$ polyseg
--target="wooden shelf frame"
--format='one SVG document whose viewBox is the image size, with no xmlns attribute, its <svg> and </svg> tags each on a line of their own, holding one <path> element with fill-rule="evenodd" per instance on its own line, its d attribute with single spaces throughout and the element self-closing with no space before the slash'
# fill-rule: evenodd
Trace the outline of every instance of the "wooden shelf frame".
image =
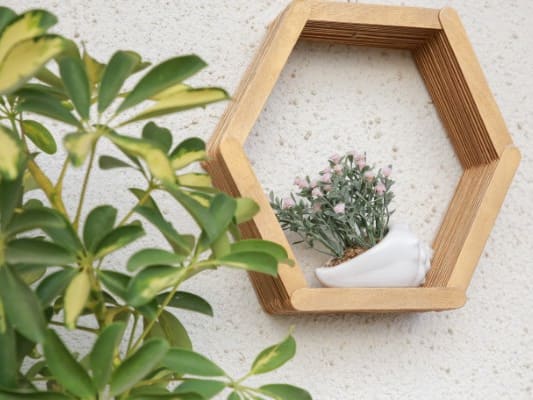
<svg viewBox="0 0 533 400">
<path fill-rule="evenodd" d="M 282 244 L 294 260 L 294 255 L 246 155 L 243 146 L 279 77 L 296 43 L 300 40 L 321 41 L 331 43 L 410 50 L 462 166 L 463 172 L 433 244 L 435 255 L 424 288 L 309 288 L 300 266 L 280 266 L 278 278 L 251 272 L 250 277 L 262 306 L 267 312 L 276 314 L 315 313 L 436 311 L 460 308 L 466 301 L 466 291 L 520 160 L 520 153 L 514 145 L 457 13 L 451 8 L 435 9 L 296 0 L 286 8 L 270 26 L 263 43 L 243 78 L 232 103 L 228 107 L 208 144 L 209 161 L 205 164 L 217 187 L 233 195 L 254 198 L 262 209 L 253 220 L 240 226 L 243 237 L 268 239 Z"/>
</svg>

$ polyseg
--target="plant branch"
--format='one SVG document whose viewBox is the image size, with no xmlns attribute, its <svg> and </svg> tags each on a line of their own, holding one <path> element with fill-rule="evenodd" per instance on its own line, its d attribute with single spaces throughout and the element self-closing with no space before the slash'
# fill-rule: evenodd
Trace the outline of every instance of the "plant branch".
<svg viewBox="0 0 533 400">
<path fill-rule="evenodd" d="M 77 209 L 75 218 L 73 222 L 74 229 L 77 230 L 86 194 L 89 179 L 92 168 L 94 161 L 97 142 L 95 141 L 91 148 L 89 162 L 83 182 Z"/>
</svg>

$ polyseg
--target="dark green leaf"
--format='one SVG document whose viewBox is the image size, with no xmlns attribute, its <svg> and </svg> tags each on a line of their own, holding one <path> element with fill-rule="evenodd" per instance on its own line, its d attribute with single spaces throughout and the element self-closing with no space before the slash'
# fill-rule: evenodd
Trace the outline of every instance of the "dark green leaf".
<svg viewBox="0 0 533 400">
<path fill-rule="evenodd" d="M 22 128 L 26 137 L 27 137 L 41 150 L 48 154 L 54 154 L 57 150 L 57 146 L 55 140 L 47 128 L 40 123 L 36 121 L 30 120 L 24 120 L 22 123 Z"/>
<path fill-rule="evenodd" d="M 78 57 L 64 56 L 59 61 L 59 70 L 67 93 L 71 99 L 78 113 L 83 119 L 88 120 L 91 101 L 90 99 L 91 93 L 90 85 L 83 61 Z"/>
<path fill-rule="evenodd" d="M 205 160 L 206 158 L 206 147 L 205 142 L 201 139 L 196 137 L 192 137 L 185 140 L 180 143 L 171 153 L 170 158 L 172 167 L 176 170 L 181 169 L 187 166 L 193 162 Z"/>
<path fill-rule="evenodd" d="M 9 242 L 6 251 L 6 259 L 8 263 L 15 264 L 53 265 L 67 265 L 76 262 L 76 256 L 64 248 L 54 243 L 48 242 L 34 238 L 23 238 L 13 240 Z"/>
<path fill-rule="evenodd" d="M 0 180 L 0 228 L 5 228 L 10 222 L 16 208 L 21 200 L 23 187 L 22 186 L 22 181 L 23 177 L 21 173 L 15 180 Z"/>
<path fill-rule="evenodd" d="M 220 263 L 225 266 L 243 269 L 250 271 L 259 272 L 273 276 L 277 276 L 277 270 L 278 262 L 274 257 L 268 254 L 259 252 L 239 252 L 237 253 L 232 253 L 220 259 Z"/>
<path fill-rule="evenodd" d="M 162 339 L 154 338 L 147 341 L 131 356 L 124 361 L 113 373 L 110 386 L 110 394 L 113 396 L 124 392 L 133 387 L 136 383 L 142 379 L 157 366 L 168 350 L 168 345 L 166 341 Z"/>
<path fill-rule="evenodd" d="M 57 296 L 61 295 L 77 272 L 77 270 L 72 268 L 69 268 L 60 270 L 53 273 L 44 278 L 39 284 L 36 290 L 36 294 L 44 308 L 49 305 L 55 300 Z"/>
<path fill-rule="evenodd" d="M 112 292 L 115 295 L 122 299 L 126 299 L 128 285 L 129 285 L 131 278 L 127 275 L 119 272 L 107 270 L 99 270 L 99 276 L 106 288 Z"/>
<path fill-rule="evenodd" d="M 102 391 L 108 382 L 111 376 L 113 368 L 113 361 L 125 330 L 126 324 L 119 322 L 106 326 L 97 339 L 90 354 L 90 364 L 95 384 L 98 391 Z"/>
<path fill-rule="evenodd" d="M 288 258 L 288 254 L 284 247 L 274 242 L 266 240 L 258 239 L 246 239 L 231 244 L 231 253 L 248 252 L 259 252 L 266 253 L 272 256 L 279 262 L 286 262 Z"/>
<path fill-rule="evenodd" d="M 175 285 L 182 276 L 184 272 L 183 268 L 167 266 L 150 266 L 138 273 L 131 281 L 128 287 L 127 294 L 127 303 L 135 307 L 143 305 L 147 303 L 163 290 Z"/>
<path fill-rule="evenodd" d="M 53 228 L 61 228 L 65 227 L 65 223 L 63 219 L 57 215 L 54 211 L 44 207 L 40 208 L 35 208 L 25 209 L 20 213 L 15 215 L 7 228 L 8 235 L 12 235 L 23 232 L 35 229 L 48 227 Z"/>
<path fill-rule="evenodd" d="M 168 307 L 171 307 L 193 311 L 209 316 L 213 316 L 213 310 L 210 304 L 205 300 L 201 297 L 192 293 L 182 291 L 178 291 L 171 300 L 168 304 Z M 161 293 L 157 298 L 158 303 L 161 304 L 168 295 L 168 293 Z"/>
<path fill-rule="evenodd" d="M 141 58 L 137 53 L 129 51 L 117 51 L 111 58 L 105 69 L 103 74 L 98 96 L 98 112 L 101 113 L 110 105 L 117 96 L 125 81 L 134 71 L 136 66 L 140 63 Z"/>
<path fill-rule="evenodd" d="M 125 99 L 118 109 L 119 112 L 131 107 L 168 88 L 184 80 L 193 75 L 206 66 L 205 62 L 195 55 L 187 55 L 168 60 L 152 68 L 138 83 Z"/>
<path fill-rule="evenodd" d="M 16 351 L 16 336 L 14 331 L 11 326 L 7 325 L 5 331 L 0 330 L 0 347 L 2 354 L 0 357 L 0 387 L 7 388 L 17 388 L 18 363 Z M 2 307 L 1 302 L 0 307 Z"/>
<path fill-rule="evenodd" d="M 11 9 L 7 7 L 0 7 L 0 34 L 10 22 L 16 18 L 17 14 Z"/>
<path fill-rule="evenodd" d="M 22 111 L 34 113 L 60 121 L 77 127 L 81 127 L 80 123 L 67 108 L 52 96 L 43 95 L 37 95 L 26 98 L 18 105 L 17 111 L 22 112 Z"/>
<path fill-rule="evenodd" d="M 6 390 L 0 390 L 0 400 L 72 400 L 72 397 L 56 392 L 10 392 Z"/>
<path fill-rule="evenodd" d="M 272 384 L 268 385 L 260 386 L 260 390 L 269 395 L 274 396 L 276 400 L 312 400 L 311 395 L 306 391 L 298 387 L 286 384 Z"/>
<path fill-rule="evenodd" d="M 104 155 L 99 157 L 99 166 L 100 168 L 105 170 L 117 168 L 134 168 L 133 166 L 121 160 L 111 156 Z"/>
<path fill-rule="evenodd" d="M 131 256 L 132 257 L 128 260 L 127 267 L 128 271 L 136 271 L 152 265 L 178 265 L 182 262 L 184 258 L 183 256 L 166 251 L 167 250 L 147 248 L 140 251 Z"/>
<path fill-rule="evenodd" d="M 92 381 L 85 369 L 80 365 L 68 350 L 53 329 L 46 330 L 46 338 L 43 344 L 43 348 L 48 367 L 52 372 L 56 380 L 70 392 L 79 397 L 88 399 L 96 397 L 96 390 Z"/>
<path fill-rule="evenodd" d="M 14 266 L 13 265 L 13 270 L 22 280 L 25 284 L 30 285 L 34 283 L 41 278 L 45 274 L 46 270 L 46 266 L 39 265 L 23 264 L 19 264 Z"/>
<path fill-rule="evenodd" d="M 49 85 L 57 90 L 63 91 L 64 89 L 63 84 L 60 78 L 53 73 L 48 69 L 46 68 L 42 68 L 35 74 L 35 78 Z"/>
<path fill-rule="evenodd" d="M 174 315 L 167 311 L 163 311 L 158 319 L 158 323 L 150 333 L 151 337 L 164 337 L 172 347 L 188 349 L 192 349 L 192 342 L 185 328 L 181 323 Z"/>
<path fill-rule="evenodd" d="M 157 125 L 153 122 L 149 122 L 143 127 L 142 136 L 143 138 L 151 141 L 158 147 L 166 154 L 169 150 L 172 144 L 172 135 L 170 131 L 166 128 L 161 127 Z"/>
<path fill-rule="evenodd" d="M 251 372 L 253 374 L 262 374 L 277 369 L 294 357 L 296 350 L 296 343 L 291 334 L 285 340 L 275 345 L 269 347 L 264 350 L 257 356 L 252 365 Z"/>
<path fill-rule="evenodd" d="M 131 224 L 118 227 L 113 230 L 103 237 L 97 244 L 95 248 L 95 258 L 101 258 L 112 252 L 113 252 L 131 243 L 144 235 L 144 231 L 141 225 L 135 224 Z"/>
<path fill-rule="evenodd" d="M 189 379 L 184 382 L 175 389 L 173 393 L 198 393 L 203 399 L 207 400 L 211 399 L 223 390 L 227 386 L 224 382 L 213 380 Z"/>
<path fill-rule="evenodd" d="M 49 237 L 56 243 L 60 243 L 62 247 L 66 248 L 75 253 L 81 251 L 83 247 L 79 239 L 77 234 L 72 225 L 64 216 L 59 213 L 56 214 L 64 220 L 65 226 L 60 228 L 44 227 L 42 228 Z"/>
<path fill-rule="evenodd" d="M 163 366 L 168 369 L 179 375 L 192 375 L 209 377 L 226 376 L 225 372 L 213 362 L 204 356 L 191 350 L 189 350 L 178 348 L 172 348 L 167 353 L 162 362 Z"/>
<path fill-rule="evenodd" d="M 90 252 L 94 252 L 97 244 L 112 230 L 116 220 L 117 212 L 116 208 L 109 205 L 102 205 L 91 210 L 86 219 L 83 232 L 83 239 L 86 246 Z"/>
</svg>

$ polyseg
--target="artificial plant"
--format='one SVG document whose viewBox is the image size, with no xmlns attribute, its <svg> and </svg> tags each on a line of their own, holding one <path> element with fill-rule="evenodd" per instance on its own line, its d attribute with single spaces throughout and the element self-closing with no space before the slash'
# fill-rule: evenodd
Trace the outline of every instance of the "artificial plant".
<svg viewBox="0 0 533 400">
<path fill-rule="evenodd" d="M 181 284 L 204 270 L 225 266 L 276 275 L 278 263 L 286 261 L 287 253 L 277 244 L 262 240 L 239 240 L 237 225 L 251 218 L 259 210 L 253 200 L 233 198 L 214 189 L 207 174 L 182 171 L 206 158 L 205 145 L 199 138 L 189 138 L 174 146 L 171 132 L 153 122 L 155 118 L 229 98 L 221 88 L 193 88 L 182 82 L 207 65 L 196 55 L 177 56 L 152 67 L 133 51 L 116 51 L 106 64 L 98 61 L 67 38 L 47 33 L 57 19 L 44 10 L 32 10 L 19 15 L 7 8 L 0 9 L 0 400 L 13 399 L 61 400 L 66 399 L 210 399 L 226 390 L 229 400 L 262 399 L 295 400 L 311 398 L 305 390 L 286 384 L 272 384 L 255 388 L 246 385 L 245 378 L 278 368 L 295 355 L 295 343 L 292 336 L 258 354 L 247 375 L 235 380 L 211 360 L 193 350 L 190 337 L 172 310 L 181 309 L 212 315 L 212 307 L 200 296 L 178 290 Z M 122 213 L 110 204 L 98 205 L 86 213 L 85 201 L 91 172 L 97 161 L 101 169 L 128 168 L 145 184 L 116 195 L 137 197 L 136 206 Z M 165 192 L 190 214 L 202 232 L 197 236 L 183 233 L 164 217 L 152 193 Z M 144 236 L 143 224 L 152 224 L 166 240 L 167 246 L 139 250 L 124 262 L 123 269 L 105 262 L 108 256 Z M 38 164 L 58 162 L 57 156 L 46 158 L 58 148 L 44 121 L 49 119 L 61 122 L 67 132 L 62 141 L 67 152 L 58 178 L 53 182 Z M 76 207 L 64 201 L 63 185 L 70 168 L 86 166 Z M 87 354 L 66 344 L 61 336 L 68 330 L 92 335 L 91 349 Z M 103 139 L 111 142 L 123 153 L 123 158 L 97 154 L 98 145 Z M 132 135 L 131 122 L 147 120 L 140 135 Z M 32 196 L 33 189 L 44 193 L 45 203 Z"/>
</svg>

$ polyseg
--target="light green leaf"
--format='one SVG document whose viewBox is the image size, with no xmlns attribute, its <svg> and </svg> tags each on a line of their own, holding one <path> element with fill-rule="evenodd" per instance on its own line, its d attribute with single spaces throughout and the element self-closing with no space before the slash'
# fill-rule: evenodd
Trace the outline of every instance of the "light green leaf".
<svg viewBox="0 0 533 400">
<path fill-rule="evenodd" d="M 111 378 L 113 367 L 113 361 L 115 357 L 126 327 L 126 324 L 120 322 L 116 322 L 105 327 L 98 337 L 89 355 L 90 365 L 92 371 L 95 384 L 98 391 L 102 391 Z"/>
<path fill-rule="evenodd" d="M 225 372 L 216 364 L 204 356 L 191 350 L 189 350 L 178 348 L 172 348 L 167 353 L 163 359 L 162 363 L 164 367 L 179 375 L 193 375 L 207 377 L 211 377 L 226 376 Z"/>
<path fill-rule="evenodd" d="M 88 272 L 84 271 L 81 271 L 72 279 L 66 290 L 64 299 L 65 321 L 66 326 L 70 329 L 74 329 L 76 325 L 76 321 L 83 310 L 86 304 L 90 294 L 91 286 L 90 276 Z"/>
<path fill-rule="evenodd" d="M 149 122 L 143 127 L 142 136 L 143 138 L 150 141 L 159 148 L 166 154 L 169 150 L 172 144 L 172 135 L 170 131 L 166 128 L 161 127 L 157 125 L 153 122 Z"/>
<path fill-rule="evenodd" d="M 26 285 L 31 285 L 41 278 L 46 272 L 46 266 L 39 265 L 23 264 L 19 264 L 14 266 L 13 265 L 13 270 L 21 279 Z"/>
<path fill-rule="evenodd" d="M 173 96 L 178 93 L 192 88 L 190 86 L 185 84 L 179 83 L 164 90 L 150 97 L 151 100 L 161 100 L 165 98 Z"/>
<path fill-rule="evenodd" d="M 88 76 L 91 87 L 94 87 L 100 83 L 104 71 L 105 65 L 101 63 L 94 58 L 84 49 L 83 55 L 82 59 Z"/>
<path fill-rule="evenodd" d="M 65 136 L 64 141 L 64 145 L 69 154 L 70 159 L 73 165 L 78 167 L 82 165 L 90 152 L 93 148 L 96 142 L 99 137 L 99 133 L 93 132 L 95 133 L 72 133 Z"/>
<path fill-rule="evenodd" d="M 231 253 L 248 252 L 252 252 L 256 251 L 259 252 L 266 253 L 272 256 L 279 262 L 287 262 L 288 256 L 287 252 L 284 247 L 274 242 L 266 240 L 258 239 L 246 239 L 231 244 Z"/>
<path fill-rule="evenodd" d="M 0 124 L 0 177 L 7 180 L 14 180 L 19 174 L 21 170 L 21 166 L 25 157 L 19 140 Z"/>
<path fill-rule="evenodd" d="M 237 393 L 239 392 L 233 391 L 228 395 L 227 400 L 242 400 L 242 397 Z"/>
<path fill-rule="evenodd" d="M 0 7 L 0 34 L 4 30 L 7 25 L 17 17 L 17 14 L 11 9 L 7 7 Z"/>
<path fill-rule="evenodd" d="M 134 71 L 137 65 L 141 62 L 141 58 L 137 53 L 129 51 L 117 51 L 111 58 L 104 70 L 98 96 L 98 112 L 101 113 L 110 105 L 117 96 L 125 81 Z"/>
<path fill-rule="evenodd" d="M 303 389 L 291 385 L 285 384 L 269 384 L 269 385 L 260 386 L 260 390 L 266 394 L 272 396 L 277 400 L 312 400 L 311 396 L 308 392 Z"/>
<path fill-rule="evenodd" d="M 62 294 L 69 284 L 74 276 L 77 274 L 77 270 L 73 268 L 68 268 L 54 272 L 43 279 L 37 287 L 36 294 L 40 301 L 43 308 L 44 308 L 51 304 L 58 296 Z"/>
<path fill-rule="evenodd" d="M 184 257 L 181 255 L 169 252 L 165 250 L 153 248 L 148 248 L 140 251 L 131 256 L 127 264 L 127 269 L 132 272 L 154 265 L 179 265 L 183 261 Z"/>
<path fill-rule="evenodd" d="M 5 232 L 9 235 L 14 235 L 18 233 L 29 231 L 35 229 L 48 227 L 55 228 L 60 228 L 65 227 L 65 223 L 63 219 L 58 216 L 54 211 L 44 207 L 40 208 L 24 209 L 21 213 L 15 214 L 8 226 Z"/>
<path fill-rule="evenodd" d="M 99 270 L 99 276 L 106 288 L 114 294 L 122 299 L 126 299 L 127 295 L 127 289 L 131 279 L 128 275 L 119 272 L 107 270 Z"/>
<path fill-rule="evenodd" d="M 88 215 L 85 222 L 83 232 L 83 239 L 87 249 L 91 252 L 94 252 L 98 243 L 108 234 L 112 231 L 114 225 L 116 220 L 117 212 L 116 208 L 109 205 L 104 205 L 93 208 Z"/>
<path fill-rule="evenodd" d="M 17 43 L 12 47 L 0 62 L 0 94 L 5 95 L 13 92 L 23 85 L 27 81 L 52 58 L 56 56 L 64 50 L 65 46 L 65 42 L 62 37 L 54 35 L 44 35 L 39 37 L 24 40 Z M 0 54 L 2 49 L 0 47 Z"/>
<path fill-rule="evenodd" d="M 296 343 L 291 334 L 285 340 L 275 345 L 269 347 L 264 350 L 257 356 L 252 365 L 251 372 L 253 374 L 262 374 L 277 369 L 294 357 L 296 350 Z"/>
<path fill-rule="evenodd" d="M 203 188 L 207 187 L 208 188 L 212 187 L 212 182 L 211 178 L 208 174 L 198 173 L 186 173 L 188 174 L 179 175 L 177 178 L 177 183 L 181 186 L 189 187 L 194 188 Z"/>
<path fill-rule="evenodd" d="M 268 254 L 259 252 L 240 252 L 229 254 L 219 260 L 221 264 L 230 267 L 248 270 L 248 271 L 261 272 L 273 276 L 277 276 L 277 270 L 278 262 L 274 257 Z"/>
<path fill-rule="evenodd" d="M 159 329 L 154 329 L 150 332 L 150 336 L 152 337 L 156 336 L 165 338 L 172 347 L 190 349 L 192 349 L 192 342 L 185 328 L 181 323 L 174 315 L 167 311 L 163 311 L 159 317 L 157 327 Z"/>
<path fill-rule="evenodd" d="M 35 78 L 36 78 L 42 82 L 47 84 L 56 89 L 57 90 L 63 91 L 64 89 L 63 84 L 60 78 L 49 70 L 50 69 L 45 68 L 41 68 L 40 70 L 35 73 Z"/>
<path fill-rule="evenodd" d="M 101 258 L 133 242 L 144 235 L 144 229 L 139 224 L 130 224 L 122 226 L 116 228 L 103 237 L 98 243 L 95 248 L 95 258 Z"/>
<path fill-rule="evenodd" d="M 205 400 L 211 399 L 223 390 L 227 386 L 224 382 L 213 380 L 189 379 L 184 382 L 175 389 L 173 393 L 198 393 Z"/>
<path fill-rule="evenodd" d="M 240 223 L 246 222 L 250 220 L 258 213 L 260 209 L 258 204 L 253 200 L 249 198 L 237 198 L 237 207 L 235 213 L 235 219 L 237 224 L 242 224 Z"/>
<path fill-rule="evenodd" d="M 170 97 L 166 97 L 158 101 L 153 105 L 120 125 L 123 125 L 137 121 L 169 114 L 190 109 L 195 107 L 199 107 L 230 98 L 226 91 L 220 88 L 202 88 L 200 89 L 191 89 L 177 93 Z"/>
<path fill-rule="evenodd" d="M 76 262 L 76 256 L 64 248 L 56 244 L 35 238 L 22 238 L 13 240 L 9 242 L 6 251 L 6 259 L 8 263 L 13 264 L 55 265 L 67 265 Z"/>
<path fill-rule="evenodd" d="M 30 120 L 24 120 L 22 123 L 22 128 L 26 137 L 27 137 L 41 150 L 48 154 L 54 154 L 57 150 L 57 146 L 55 140 L 51 134 L 46 127 L 36 121 Z"/>
<path fill-rule="evenodd" d="M 204 141 L 199 138 L 193 137 L 187 139 L 183 141 L 171 152 L 170 157 L 172 168 L 175 170 L 181 169 L 185 167 L 194 162 L 201 161 L 206 159 L 206 146 Z"/>
<path fill-rule="evenodd" d="M 142 379 L 157 366 L 168 350 L 168 344 L 162 339 L 155 338 L 146 341 L 135 353 L 124 361 L 113 373 L 110 385 L 110 395 L 114 396 L 124 392 L 133 387 L 136 383 Z"/>
<path fill-rule="evenodd" d="M 54 378 L 66 389 L 75 395 L 85 399 L 95 399 L 97 393 L 93 383 L 87 372 L 76 360 L 53 330 L 49 329 L 46 332 L 46 337 L 43 346 L 44 353 L 48 367 L 53 374 Z"/>
<path fill-rule="evenodd" d="M 7 390 L 0 390 L 0 400 L 72 400 L 72 397 L 56 392 L 11 392 Z"/>
<path fill-rule="evenodd" d="M 195 55 L 188 55 L 170 59 L 152 68 L 137 84 L 125 99 L 118 109 L 119 112 L 131 107 L 169 88 L 193 75 L 206 66 L 205 62 Z"/>
<path fill-rule="evenodd" d="M 127 290 L 127 303 L 135 307 L 141 306 L 152 300 L 158 293 L 167 288 L 174 286 L 184 274 L 184 268 L 165 266 L 150 266 L 138 273 L 131 281 Z"/>
<path fill-rule="evenodd" d="M 77 127 L 81 127 L 80 123 L 68 109 L 59 101 L 53 97 L 45 94 L 38 95 L 33 95 L 24 99 L 17 107 L 17 112 L 23 112 L 23 111 L 37 114 L 57 120 Z"/>
<path fill-rule="evenodd" d="M 83 61 L 77 57 L 65 56 L 58 61 L 59 69 L 64 85 L 65 89 L 78 113 L 84 120 L 88 120 L 89 116 L 91 101 L 91 90 L 88 76 Z"/>
<path fill-rule="evenodd" d="M 121 160 L 111 156 L 104 155 L 99 157 L 99 167 L 104 170 L 107 170 L 117 168 L 136 168 L 131 165 Z"/>
<path fill-rule="evenodd" d="M 36 343 L 40 343 L 44 340 L 46 325 L 39 302 L 33 291 L 7 266 L 0 266 L 0 299 L 3 304 L 6 317 L 9 322 L 20 334 Z"/>
</svg>

